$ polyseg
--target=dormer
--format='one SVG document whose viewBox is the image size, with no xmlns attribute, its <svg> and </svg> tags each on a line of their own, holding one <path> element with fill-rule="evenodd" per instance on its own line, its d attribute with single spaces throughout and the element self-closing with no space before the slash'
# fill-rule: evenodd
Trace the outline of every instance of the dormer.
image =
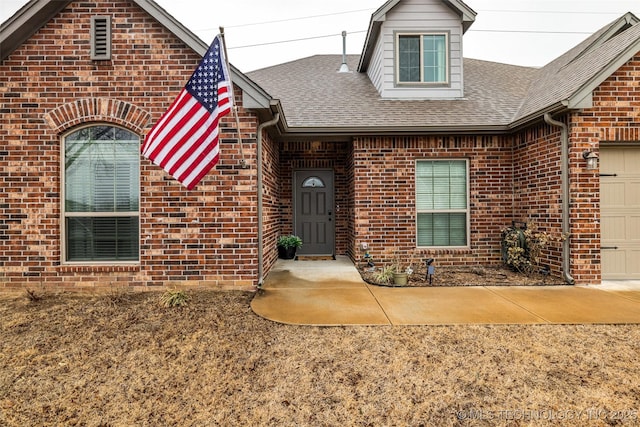
<svg viewBox="0 0 640 427">
<path fill-rule="evenodd" d="M 464 97 L 463 70 L 463 35 L 475 20 L 476 13 L 460 0 L 390 0 L 373 13 L 358 68 L 358 72 L 366 72 L 383 99 L 459 99 Z"/>
</svg>

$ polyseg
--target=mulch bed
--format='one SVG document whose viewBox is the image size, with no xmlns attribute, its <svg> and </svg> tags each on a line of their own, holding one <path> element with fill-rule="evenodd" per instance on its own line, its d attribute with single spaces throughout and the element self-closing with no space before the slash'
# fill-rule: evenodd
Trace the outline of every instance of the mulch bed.
<svg viewBox="0 0 640 427">
<path fill-rule="evenodd" d="M 552 275 L 536 274 L 528 275 L 514 271 L 504 266 L 496 266 L 486 267 L 482 266 L 466 267 L 437 267 L 430 282 L 427 275 L 426 265 L 422 264 L 416 267 L 412 274 L 408 276 L 408 282 L 406 286 L 412 287 L 445 286 L 543 286 L 562 285 L 567 284 L 560 278 Z M 377 280 L 375 273 L 363 264 L 358 266 L 359 273 L 367 283 L 383 286 L 396 286 L 392 283 L 384 283 Z"/>
</svg>

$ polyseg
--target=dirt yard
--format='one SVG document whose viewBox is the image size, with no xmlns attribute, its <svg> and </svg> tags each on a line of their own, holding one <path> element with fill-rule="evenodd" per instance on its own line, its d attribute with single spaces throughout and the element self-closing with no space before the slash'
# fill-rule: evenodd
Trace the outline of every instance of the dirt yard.
<svg viewBox="0 0 640 427">
<path fill-rule="evenodd" d="M 253 425 L 355 426 L 550 425 L 640 425 L 640 326 L 557 326 L 345 327 L 302 327 L 277 324 L 255 316 L 249 308 L 252 293 L 193 291 L 188 308 L 161 308 L 158 293 L 132 294 L 114 292 L 101 296 L 39 294 L 41 301 L 31 302 L 24 295 L 0 296 L 0 426 L 47 426 L 76 425 L 99 426 L 176 426 Z"/>
</svg>

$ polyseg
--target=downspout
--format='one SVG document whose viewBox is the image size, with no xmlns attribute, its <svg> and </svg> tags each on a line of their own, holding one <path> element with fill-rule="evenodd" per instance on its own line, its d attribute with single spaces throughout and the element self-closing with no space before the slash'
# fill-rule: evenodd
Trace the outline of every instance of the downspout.
<svg viewBox="0 0 640 427">
<path fill-rule="evenodd" d="M 263 232 L 264 225 L 263 222 L 263 186 L 262 145 L 262 131 L 267 127 L 275 125 L 279 120 L 279 113 L 276 113 L 273 119 L 263 123 L 258 126 L 256 139 L 257 143 L 257 191 L 258 205 L 257 209 L 258 221 L 258 288 L 262 286 L 264 278 L 264 267 L 263 263 L 264 255 Z"/>
<path fill-rule="evenodd" d="M 549 113 L 544 113 L 544 120 L 549 126 L 561 127 L 561 188 L 562 210 L 562 235 L 567 237 L 563 240 L 562 251 L 562 270 L 563 278 L 569 285 L 575 285 L 575 280 L 570 273 L 570 243 L 569 239 L 570 231 L 570 203 L 569 168 L 569 142 L 567 125 L 559 121 L 553 119 Z"/>
</svg>

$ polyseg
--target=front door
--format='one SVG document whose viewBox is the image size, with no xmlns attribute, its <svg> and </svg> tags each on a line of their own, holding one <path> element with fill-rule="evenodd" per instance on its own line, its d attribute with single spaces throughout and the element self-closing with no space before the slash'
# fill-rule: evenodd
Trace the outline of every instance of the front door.
<svg viewBox="0 0 640 427">
<path fill-rule="evenodd" d="M 335 238 L 334 195 L 333 170 L 301 170 L 294 173 L 294 232 L 303 240 L 303 245 L 298 249 L 297 254 L 302 255 L 334 255 Z"/>
</svg>

